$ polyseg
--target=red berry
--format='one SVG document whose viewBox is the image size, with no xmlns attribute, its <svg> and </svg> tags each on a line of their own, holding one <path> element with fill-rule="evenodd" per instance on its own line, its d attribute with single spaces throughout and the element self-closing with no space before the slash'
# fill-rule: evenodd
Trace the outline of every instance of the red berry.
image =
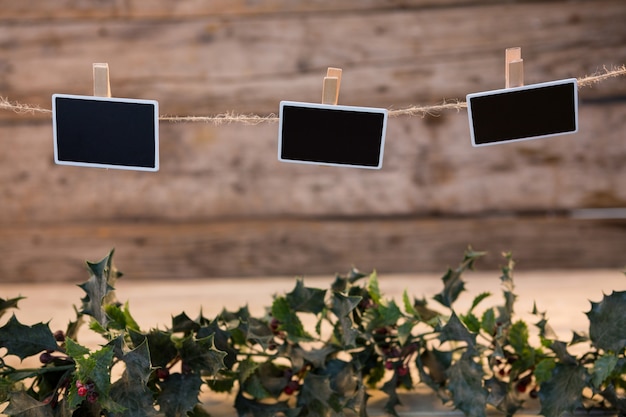
<svg viewBox="0 0 626 417">
<path fill-rule="evenodd" d="M 385 363 L 385 367 L 387 370 L 391 370 L 395 367 L 394 366 L 393 362 L 389 361 L 386 361 Z"/>
<path fill-rule="evenodd" d="M 87 396 L 87 401 L 92 404 L 96 402 L 98 398 L 98 393 L 95 391 L 90 391 Z"/>
<path fill-rule="evenodd" d="M 47 364 L 53 361 L 54 357 L 48 352 L 44 352 L 40 355 L 39 359 L 41 363 L 46 364 Z"/>
<path fill-rule="evenodd" d="M 77 380 L 75 384 L 77 388 L 79 388 L 83 386 L 82 382 L 79 380 Z"/>
<path fill-rule="evenodd" d="M 278 333 L 278 329 L 280 325 L 280 321 L 277 319 L 276 318 L 272 318 L 269 325 L 271 330 L 274 334 L 276 334 Z"/>
<path fill-rule="evenodd" d="M 65 335 L 63 331 L 61 330 L 59 330 L 54 333 L 54 337 L 56 341 L 60 342 L 64 342 L 65 340 Z"/>
<path fill-rule="evenodd" d="M 408 367 L 404 366 L 403 366 L 399 368 L 398 367 L 397 372 L 399 376 L 403 376 L 407 375 L 408 371 Z"/>
<path fill-rule="evenodd" d="M 160 368 L 156 370 L 156 377 L 162 380 L 167 379 L 169 376 L 169 370 L 166 368 Z"/>
<path fill-rule="evenodd" d="M 79 396 L 83 397 L 87 395 L 88 393 L 88 389 L 85 387 L 81 385 L 81 386 L 77 388 L 77 392 Z"/>
<path fill-rule="evenodd" d="M 190 365 L 185 362 L 184 361 L 181 365 L 181 372 L 184 374 L 188 374 L 192 372 L 192 369 Z"/>
<path fill-rule="evenodd" d="M 287 384 L 283 390 L 284 394 L 291 395 L 296 391 L 300 389 L 300 386 L 297 380 L 292 380 L 287 383 Z"/>
</svg>

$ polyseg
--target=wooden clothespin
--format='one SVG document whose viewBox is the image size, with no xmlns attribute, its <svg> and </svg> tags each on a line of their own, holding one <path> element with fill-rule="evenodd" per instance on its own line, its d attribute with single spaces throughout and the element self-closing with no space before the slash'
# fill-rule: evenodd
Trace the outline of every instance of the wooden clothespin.
<svg viewBox="0 0 626 417">
<path fill-rule="evenodd" d="M 521 47 L 507 48 L 505 54 L 505 88 L 519 87 L 524 85 L 523 59 L 521 57 Z"/>
<path fill-rule="evenodd" d="M 94 96 L 105 97 L 111 97 L 111 93 L 109 79 L 109 72 L 108 63 L 94 63 L 93 66 L 94 93 Z"/>
<path fill-rule="evenodd" d="M 341 81 L 342 69 L 338 68 L 328 67 L 327 74 L 324 78 L 323 84 L 322 99 L 322 104 L 328 104 L 337 105 L 340 86 Z"/>
</svg>

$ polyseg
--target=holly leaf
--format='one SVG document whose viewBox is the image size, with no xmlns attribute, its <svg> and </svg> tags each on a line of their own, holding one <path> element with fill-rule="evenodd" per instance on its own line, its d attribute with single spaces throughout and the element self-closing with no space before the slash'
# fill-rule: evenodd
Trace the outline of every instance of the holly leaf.
<svg viewBox="0 0 626 417">
<path fill-rule="evenodd" d="M 448 341 L 463 341 L 467 342 L 468 346 L 473 347 L 476 342 L 476 334 L 469 333 L 469 331 L 454 312 L 453 312 L 449 320 L 440 330 L 438 338 L 442 343 Z"/>
<path fill-rule="evenodd" d="M 488 298 L 492 294 L 489 292 L 483 292 L 476 296 L 473 301 L 471 306 L 468 312 L 468 314 L 472 312 L 484 299 Z"/>
<path fill-rule="evenodd" d="M 317 375 L 312 373 L 308 373 L 305 378 L 298 398 L 297 405 L 303 409 L 303 415 L 320 416 L 324 416 L 329 415 L 330 410 L 334 408 L 330 404 L 331 398 L 333 394 L 332 390 L 330 386 L 330 381 L 328 375 Z"/>
<path fill-rule="evenodd" d="M 556 361 L 552 358 L 544 358 L 538 362 L 533 372 L 534 376 L 535 376 L 537 385 L 542 386 L 542 384 L 550 379 L 553 371 L 556 365 Z"/>
<path fill-rule="evenodd" d="M 96 391 L 102 400 L 108 398 L 111 385 L 110 378 L 110 371 L 115 353 L 113 346 L 108 345 L 99 350 L 92 353 L 86 348 L 79 345 L 70 339 L 66 339 L 66 349 L 68 354 L 76 362 L 77 368 L 75 375 L 75 379 L 84 383 L 90 381 L 94 383 Z M 74 408 L 82 402 L 84 398 L 78 395 L 76 385 L 71 384 L 68 399 L 70 408 Z M 107 403 L 107 409 L 114 413 L 117 409 L 113 403 Z"/>
<path fill-rule="evenodd" d="M 19 301 L 25 298 L 26 297 L 16 297 L 18 298 L 9 299 L 5 300 L 1 298 L 0 299 L 0 318 L 5 314 L 7 309 L 14 308 L 18 309 L 18 305 L 17 305 Z"/>
<path fill-rule="evenodd" d="M 194 332 L 198 331 L 201 325 L 190 318 L 184 312 L 172 318 L 172 327 L 171 331 L 174 333 L 181 332 L 185 333 Z"/>
<path fill-rule="evenodd" d="M 326 290 L 305 287 L 302 279 L 297 279 L 295 288 L 291 292 L 286 294 L 286 300 L 294 311 L 317 314 L 321 313 L 325 306 L 325 301 Z"/>
<path fill-rule="evenodd" d="M 48 404 L 38 401 L 29 395 L 24 391 L 16 391 L 9 394 L 9 404 L 3 412 L 4 415 L 15 417 L 53 417 L 53 413 L 52 409 Z"/>
<path fill-rule="evenodd" d="M 462 357 L 449 367 L 447 371 L 448 380 L 448 388 L 450 392 L 454 406 L 468 416 L 479 417 L 486 415 L 486 408 L 488 392 L 483 388 L 482 381 L 484 372 L 480 364 L 476 363 L 471 354 L 465 352 Z"/>
<path fill-rule="evenodd" d="M 438 294 L 434 296 L 434 299 L 450 309 L 456 300 L 461 292 L 465 290 L 465 284 L 461 277 L 464 272 L 469 269 L 473 269 L 474 262 L 479 258 L 485 255 L 487 253 L 475 251 L 470 247 L 464 252 L 464 258 L 460 265 L 455 270 L 449 268 L 442 278 L 444 285 L 444 289 Z"/>
<path fill-rule="evenodd" d="M 238 416 L 267 417 L 274 417 L 278 415 L 284 415 L 288 417 L 294 417 L 299 415 L 299 409 L 291 409 L 286 401 L 281 401 L 274 403 L 261 403 L 245 397 L 241 391 L 237 395 L 234 406 L 236 408 Z"/>
<path fill-rule="evenodd" d="M 587 386 L 588 376 L 586 369 L 582 366 L 557 363 L 552 371 L 551 378 L 543 383 L 539 391 L 539 396 L 541 403 L 541 409 L 540 414 L 546 416 L 559 416 L 566 412 L 571 412 L 576 408 L 582 405 L 582 390 Z"/>
<path fill-rule="evenodd" d="M 132 330 L 128 331 L 132 342 L 136 347 L 146 341 L 150 352 L 150 357 L 151 363 L 154 368 L 164 368 L 177 356 L 178 352 L 174 343 L 171 338 L 171 333 L 162 331 L 157 329 L 153 329 L 148 334 L 143 334 Z"/>
<path fill-rule="evenodd" d="M 409 297 L 407 290 L 405 289 L 403 292 L 402 297 L 403 301 L 403 305 L 406 313 L 414 317 L 419 318 L 419 314 L 417 310 L 416 310 Z"/>
<path fill-rule="evenodd" d="M 334 292 L 331 301 L 331 311 L 338 317 L 338 322 L 335 326 L 335 331 L 339 333 L 338 336 L 340 337 L 345 348 L 353 347 L 355 343 L 357 334 L 357 330 L 353 328 L 353 322 L 349 315 L 358 305 L 362 298 L 359 296 L 346 296 L 338 292 Z"/>
<path fill-rule="evenodd" d="M 27 357 L 35 355 L 45 350 L 58 350 L 57 343 L 48 325 L 43 323 L 39 323 L 32 326 L 24 325 L 20 323 L 14 314 L 13 314 L 6 324 L 0 328 L 0 346 L 7 349 L 7 354 L 17 356 L 22 360 Z"/>
<path fill-rule="evenodd" d="M 473 333 L 477 333 L 480 331 L 481 327 L 481 323 L 477 316 L 470 312 L 469 313 L 460 317 L 463 323 L 468 329 L 470 331 Z"/>
<path fill-rule="evenodd" d="M 200 329 L 197 334 L 197 338 L 201 339 L 208 336 L 213 335 L 213 340 L 215 348 L 220 351 L 226 353 L 223 359 L 223 363 L 226 368 L 231 369 L 237 360 L 237 350 L 233 348 L 230 342 L 230 332 L 222 329 L 219 325 L 217 319 L 215 319 L 208 325 L 201 328 Z"/>
<path fill-rule="evenodd" d="M 339 292 L 334 292 L 331 301 L 331 310 L 335 315 L 337 317 L 345 317 L 349 316 L 352 311 L 357 307 L 359 303 L 363 298 L 359 296 L 346 296 Z"/>
<path fill-rule="evenodd" d="M 121 359 L 125 364 L 126 367 L 125 372 L 132 381 L 140 382 L 142 385 L 146 385 L 150 376 L 152 369 L 149 346 L 146 340 L 132 350 L 124 354 Z"/>
<path fill-rule="evenodd" d="M 112 263 L 113 249 L 109 254 L 100 261 L 96 263 L 86 262 L 91 277 L 85 283 L 78 285 L 87 294 L 82 299 L 82 309 L 81 313 L 92 317 L 105 329 L 109 320 L 103 307 L 111 301 L 114 288 L 110 284 L 109 279 L 114 273 Z"/>
<path fill-rule="evenodd" d="M 153 406 L 153 395 L 146 385 L 151 372 L 150 355 L 146 341 L 133 350 L 123 355 L 122 359 L 125 363 L 126 367 L 121 377 L 111 386 L 110 395 L 111 399 L 118 405 L 125 409 L 118 414 L 123 417 L 144 417 L 156 415 L 156 411 Z"/>
<path fill-rule="evenodd" d="M 285 331 L 288 339 L 295 342 L 312 340 L 311 335 L 305 331 L 304 327 L 298 316 L 291 309 L 289 303 L 285 297 L 278 297 L 273 300 L 271 310 L 272 316 L 280 322 L 279 329 Z"/>
<path fill-rule="evenodd" d="M 384 384 L 381 389 L 388 397 L 383 407 L 384 411 L 388 414 L 393 416 L 398 417 L 398 414 L 395 408 L 401 404 L 397 391 L 398 381 L 398 373 L 394 371 L 393 377 Z"/>
<path fill-rule="evenodd" d="M 615 354 L 607 353 L 602 355 L 595 361 L 593 365 L 592 376 L 592 382 L 595 388 L 600 388 L 602 384 L 606 379 L 613 371 L 618 363 L 619 359 Z"/>
<path fill-rule="evenodd" d="M 452 308 L 452 304 L 458 297 L 461 292 L 465 290 L 465 283 L 461 279 L 462 270 L 453 270 L 449 268 L 442 278 L 444 285 L 444 289 L 438 294 L 433 297 L 433 298 L 445 307 Z"/>
<path fill-rule="evenodd" d="M 598 303 L 592 302 L 590 311 L 586 313 L 590 322 L 589 332 L 590 338 L 594 345 L 600 349 L 607 351 L 617 352 L 621 352 L 626 346 L 626 291 L 618 292 L 614 291 L 610 296 L 605 295 L 602 301 Z"/>
<path fill-rule="evenodd" d="M 157 400 L 161 412 L 167 417 L 175 417 L 186 416 L 189 411 L 193 410 L 195 406 L 199 403 L 198 397 L 202 383 L 202 379 L 198 374 L 194 373 L 184 374 L 177 373 L 170 375 L 165 381 L 159 382 L 162 390 Z"/>
<path fill-rule="evenodd" d="M 213 376 L 217 374 L 220 370 L 226 368 L 224 361 L 227 353 L 216 348 L 214 341 L 214 334 L 201 338 L 188 337 L 184 339 L 180 353 L 182 360 L 193 369 L 199 371 L 204 371 Z"/>
<path fill-rule="evenodd" d="M 367 285 L 367 290 L 371 298 L 375 304 L 381 304 L 381 292 L 379 287 L 378 276 L 375 270 L 369 277 Z"/>
<path fill-rule="evenodd" d="M 241 322 L 240 326 L 246 326 L 245 329 L 246 330 L 245 335 L 246 339 L 259 343 L 263 349 L 267 349 L 273 339 L 274 335 L 272 331 L 266 323 L 258 319 L 254 318 L 249 318 L 247 322 Z"/>
<path fill-rule="evenodd" d="M 494 377 L 493 377 L 485 381 L 485 387 L 489 393 L 486 401 L 508 416 L 513 416 L 523 405 L 523 400 L 517 396 L 511 391 L 509 390 L 508 383 Z"/>
</svg>

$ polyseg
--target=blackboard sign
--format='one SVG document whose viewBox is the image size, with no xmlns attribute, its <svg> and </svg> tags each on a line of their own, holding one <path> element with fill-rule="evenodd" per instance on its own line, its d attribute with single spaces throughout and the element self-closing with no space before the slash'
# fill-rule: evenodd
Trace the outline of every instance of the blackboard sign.
<svg viewBox="0 0 626 417">
<path fill-rule="evenodd" d="M 55 164 L 66 165 L 148 171 L 159 171 L 158 105 L 156 101 L 148 100 L 55 94 L 52 98 L 53 119 L 54 152 Z"/>
<path fill-rule="evenodd" d="M 378 108 L 357 107 L 337 105 L 283 101 L 280 103 L 278 157 L 280 161 L 309 164 L 376 169 L 381 169 L 382 163 L 387 121 L 387 110 Z"/>
<path fill-rule="evenodd" d="M 576 79 L 563 80 L 471 94 L 467 95 L 468 112 L 472 146 L 490 145 L 505 142 L 542 138 L 566 134 L 576 133 L 578 129 L 578 104 Z"/>
</svg>

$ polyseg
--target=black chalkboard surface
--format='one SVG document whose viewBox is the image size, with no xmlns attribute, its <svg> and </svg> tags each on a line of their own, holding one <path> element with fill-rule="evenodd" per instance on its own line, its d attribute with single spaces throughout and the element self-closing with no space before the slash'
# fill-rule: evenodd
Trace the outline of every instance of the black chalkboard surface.
<svg viewBox="0 0 626 417">
<path fill-rule="evenodd" d="M 66 165 L 148 171 L 159 171 L 158 106 L 157 101 L 147 100 L 56 94 L 52 96 L 54 151 L 55 164 Z"/>
<path fill-rule="evenodd" d="M 473 147 L 515 141 L 542 138 L 566 134 L 576 133 L 578 129 L 578 104 L 576 79 L 561 80 L 506 89 L 471 94 L 467 94 L 467 101 L 471 138 Z"/>
<path fill-rule="evenodd" d="M 387 109 L 282 101 L 280 105 L 279 126 L 278 157 L 280 161 L 298 163 L 359 168 L 378 169 L 382 167 L 383 155 L 387 121 Z"/>
</svg>

